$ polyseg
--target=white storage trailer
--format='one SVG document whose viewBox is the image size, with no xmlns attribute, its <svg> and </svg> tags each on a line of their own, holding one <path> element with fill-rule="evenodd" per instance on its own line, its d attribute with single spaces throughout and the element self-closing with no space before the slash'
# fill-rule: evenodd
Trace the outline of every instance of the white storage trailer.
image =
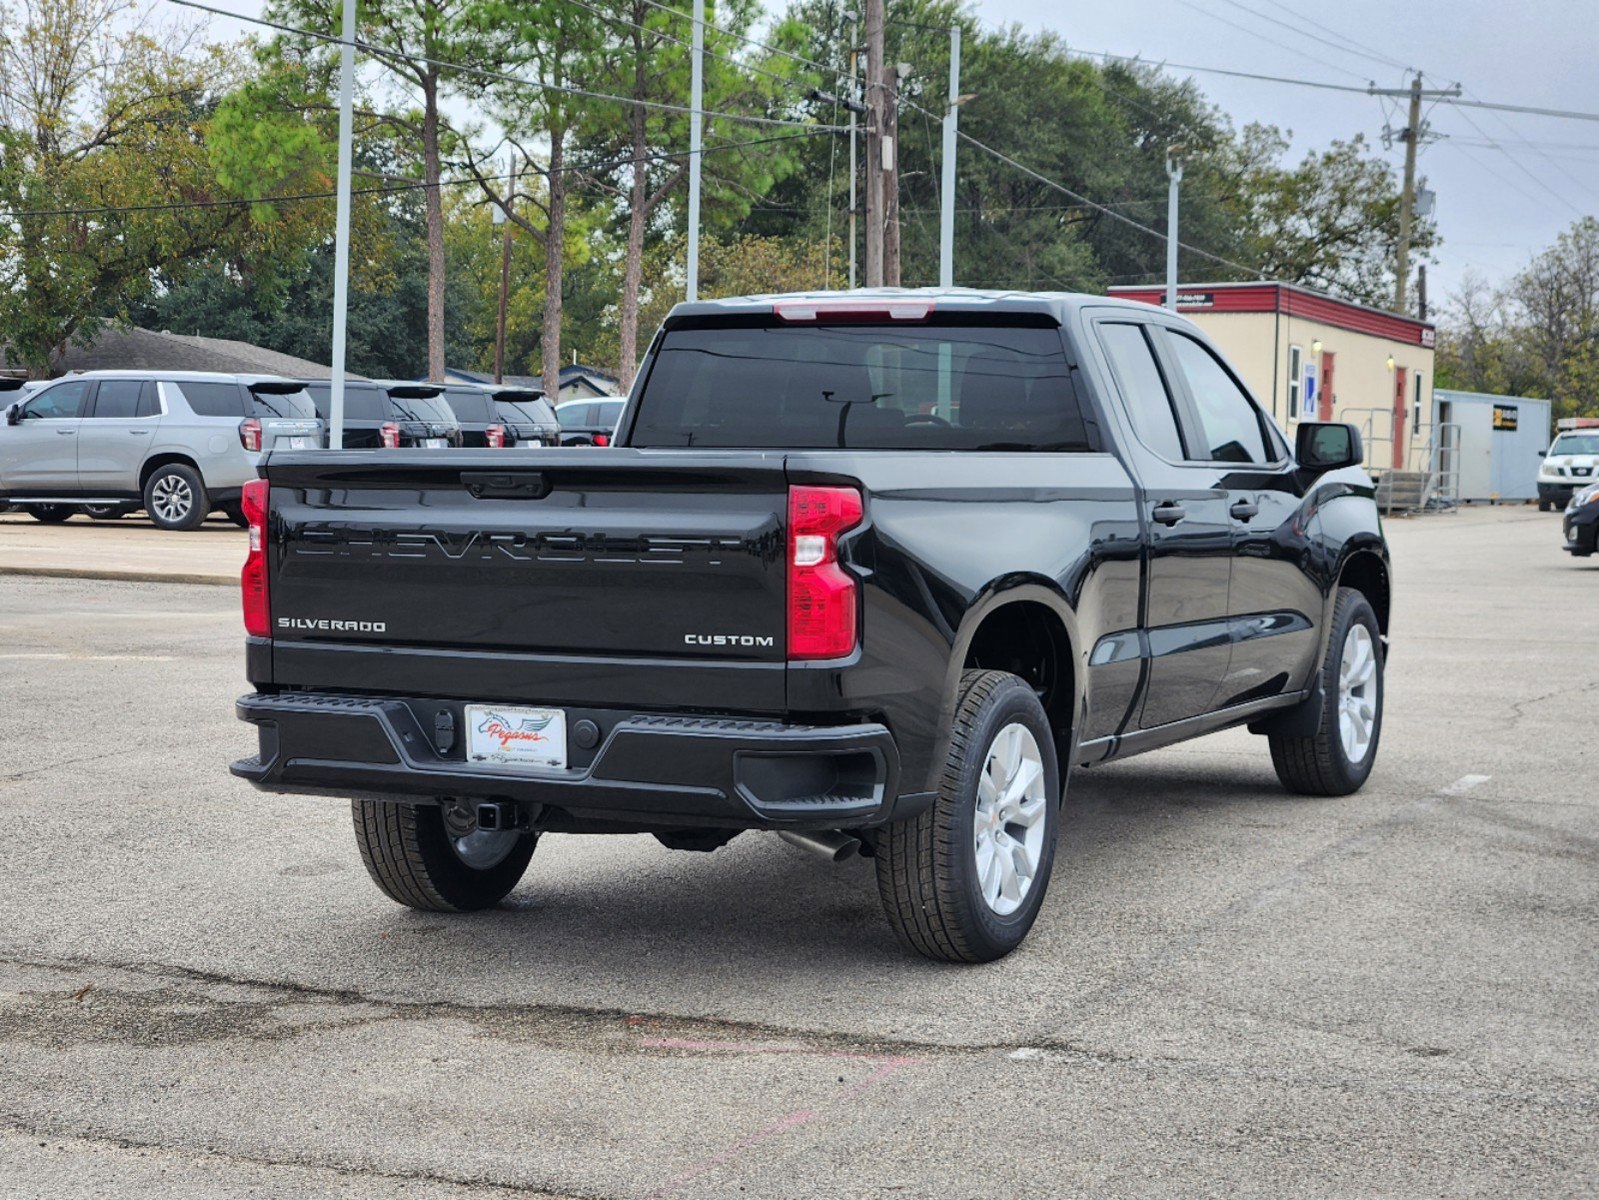
<svg viewBox="0 0 1599 1200">
<path fill-rule="evenodd" d="M 1550 400 L 1438 389 L 1434 389 L 1433 418 L 1438 425 L 1452 424 L 1458 428 L 1458 449 L 1454 452 L 1457 481 L 1456 498 L 1463 502 L 1527 501 L 1536 499 L 1540 453 L 1547 450 L 1552 438 L 1552 413 Z"/>
</svg>

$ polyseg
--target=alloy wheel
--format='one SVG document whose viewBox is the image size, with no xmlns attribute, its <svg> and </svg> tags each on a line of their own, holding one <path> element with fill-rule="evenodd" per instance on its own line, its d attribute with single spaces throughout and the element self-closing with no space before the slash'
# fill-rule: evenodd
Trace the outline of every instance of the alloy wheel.
<svg viewBox="0 0 1599 1200">
<path fill-rule="evenodd" d="M 1365 624 L 1356 623 L 1351 625 L 1345 639 L 1340 663 L 1338 713 L 1340 738 L 1346 759 L 1352 765 L 1362 763 L 1370 750 L 1376 726 L 1377 658 L 1375 643 Z"/>
</svg>

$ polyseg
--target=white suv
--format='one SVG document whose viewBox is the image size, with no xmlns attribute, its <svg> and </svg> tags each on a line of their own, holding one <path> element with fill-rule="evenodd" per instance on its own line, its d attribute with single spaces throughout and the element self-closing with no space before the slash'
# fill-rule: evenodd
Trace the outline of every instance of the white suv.
<svg viewBox="0 0 1599 1200">
<path fill-rule="evenodd" d="M 1539 511 L 1563 510 L 1576 492 L 1599 480 L 1599 429 L 1559 433 L 1547 453 L 1543 452 L 1537 480 Z"/>
<path fill-rule="evenodd" d="M 262 450 L 320 448 L 323 427 L 301 383 L 283 378 L 188 372 L 94 371 L 56 381 L 7 406 L 0 430 L 0 502 L 11 502 L 45 523 L 63 521 L 82 509 L 98 519 L 112 519 L 142 507 L 157 527 L 178 530 L 195 529 L 217 508 L 242 525 L 239 503 L 243 483 L 256 477 L 256 463 Z"/>
</svg>

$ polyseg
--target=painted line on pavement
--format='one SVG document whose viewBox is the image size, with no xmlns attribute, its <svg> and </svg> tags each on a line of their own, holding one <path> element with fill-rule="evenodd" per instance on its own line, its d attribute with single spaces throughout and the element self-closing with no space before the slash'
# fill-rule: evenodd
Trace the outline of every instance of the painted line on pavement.
<svg viewBox="0 0 1599 1200">
<path fill-rule="evenodd" d="M 1465 794 L 1491 779 L 1489 775 L 1467 774 L 1440 790 L 1441 794 L 1451 796 L 1457 796 Z"/>
</svg>

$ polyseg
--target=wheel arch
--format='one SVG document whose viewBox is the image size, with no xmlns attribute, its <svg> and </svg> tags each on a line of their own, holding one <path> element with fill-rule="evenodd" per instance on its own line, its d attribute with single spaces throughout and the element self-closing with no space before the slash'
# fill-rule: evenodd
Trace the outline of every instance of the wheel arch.
<svg viewBox="0 0 1599 1200">
<path fill-rule="evenodd" d="M 161 451 L 151 455 L 140 468 L 139 489 L 142 494 L 151 476 L 164 465 L 183 465 L 195 471 L 200 478 L 202 485 L 205 484 L 204 474 L 198 462 L 191 456 L 180 452 L 170 451 Z"/>
<path fill-rule="evenodd" d="M 952 646 L 941 711 L 940 740 L 933 761 L 941 764 L 946 754 L 963 671 L 976 668 L 1004 670 L 1022 677 L 1038 691 L 1056 739 L 1057 754 L 1063 773 L 1070 759 L 1074 732 L 1079 728 L 1083 701 L 1082 675 L 1075 655 L 1078 643 L 1076 614 L 1060 591 L 1041 577 L 999 580 L 985 588 L 963 617 Z"/>
<path fill-rule="evenodd" d="M 1357 548 L 1346 557 L 1340 568 L 1337 578 L 1338 586 L 1352 588 L 1365 596 L 1376 614 L 1380 633 L 1385 641 L 1388 637 L 1391 608 L 1391 581 L 1389 564 L 1386 557 L 1375 548 Z"/>
</svg>

